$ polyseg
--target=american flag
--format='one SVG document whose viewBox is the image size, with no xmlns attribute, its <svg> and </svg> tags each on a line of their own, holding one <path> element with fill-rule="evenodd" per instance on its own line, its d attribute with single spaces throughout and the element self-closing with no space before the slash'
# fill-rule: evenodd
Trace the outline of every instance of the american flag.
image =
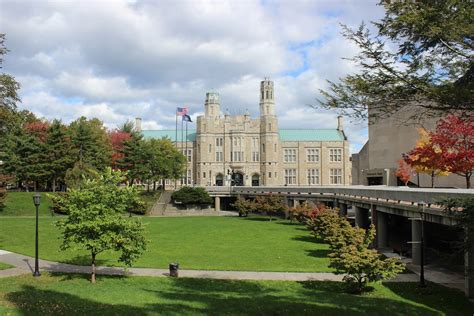
<svg viewBox="0 0 474 316">
<path fill-rule="evenodd" d="M 181 116 L 183 116 L 187 114 L 188 112 L 188 108 L 186 107 L 180 108 L 182 107 L 178 107 L 177 110 L 176 115 Z"/>
</svg>

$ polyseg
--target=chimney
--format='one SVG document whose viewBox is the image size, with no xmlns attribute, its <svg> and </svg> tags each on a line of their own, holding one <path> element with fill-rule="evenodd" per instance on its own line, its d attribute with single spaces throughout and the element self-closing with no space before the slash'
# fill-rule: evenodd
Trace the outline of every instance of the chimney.
<svg viewBox="0 0 474 316">
<path fill-rule="evenodd" d="M 337 130 L 339 131 L 343 131 L 343 118 L 340 114 L 337 118 L 338 122 L 337 120 L 338 123 L 337 124 Z"/>
<path fill-rule="evenodd" d="M 142 130 L 141 124 L 142 120 L 140 117 L 137 117 L 135 120 L 135 129 L 137 132 L 141 132 Z"/>
</svg>

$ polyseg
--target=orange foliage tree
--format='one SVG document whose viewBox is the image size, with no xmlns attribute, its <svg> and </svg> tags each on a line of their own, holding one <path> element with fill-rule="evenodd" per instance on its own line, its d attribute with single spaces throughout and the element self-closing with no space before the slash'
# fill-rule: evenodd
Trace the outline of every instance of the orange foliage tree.
<svg viewBox="0 0 474 316">
<path fill-rule="evenodd" d="M 399 159 L 398 162 L 399 167 L 398 168 L 395 172 L 395 174 L 407 187 L 407 185 L 411 178 L 411 176 L 413 172 L 411 168 L 404 159 Z"/>
</svg>

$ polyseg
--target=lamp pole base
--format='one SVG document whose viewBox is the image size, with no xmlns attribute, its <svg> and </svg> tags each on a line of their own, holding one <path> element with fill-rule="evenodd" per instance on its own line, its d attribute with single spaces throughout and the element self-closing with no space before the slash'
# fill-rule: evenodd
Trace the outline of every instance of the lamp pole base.
<svg viewBox="0 0 474 316">
<path fill-rule="evenodd" d="M 35 271 L 33 274 L 34 277 L 38 277 L 41 276 L 40 272 L 39 271 Z"/>
</svg>

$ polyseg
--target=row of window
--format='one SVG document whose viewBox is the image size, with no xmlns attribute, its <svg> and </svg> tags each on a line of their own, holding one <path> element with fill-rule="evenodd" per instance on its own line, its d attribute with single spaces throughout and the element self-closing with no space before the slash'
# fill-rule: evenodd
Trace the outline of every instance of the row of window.
<svg viewBox="0 0 474 316">
<path fill-rule="evenodd" d="M 316 148 L 308 148 L 306 151 L 306 162 L 319 162 L 320 158 L 320 150 Z M 342 148 L 330 148 L 329 151 L 329 162 L 342 162 Z M 296 149 L 290 148 L 292 149 L 284 149 L 284 153 L 283 157 L 285 162 L 297 162 L 297 153 Z"/>
<path fill-rule="evenodd" d="M 307 185 L 315 185 L 320 184 L 320 173 L 319 169 L 307 169 Z M 329 182 L 331 184 L 343 184 L 342 177 L 342 169 L 330 169 Z M 293 185 L 297 184 L 297 173 L 296 169 L 285 169 L 285 185 Z"/>
</svg>

